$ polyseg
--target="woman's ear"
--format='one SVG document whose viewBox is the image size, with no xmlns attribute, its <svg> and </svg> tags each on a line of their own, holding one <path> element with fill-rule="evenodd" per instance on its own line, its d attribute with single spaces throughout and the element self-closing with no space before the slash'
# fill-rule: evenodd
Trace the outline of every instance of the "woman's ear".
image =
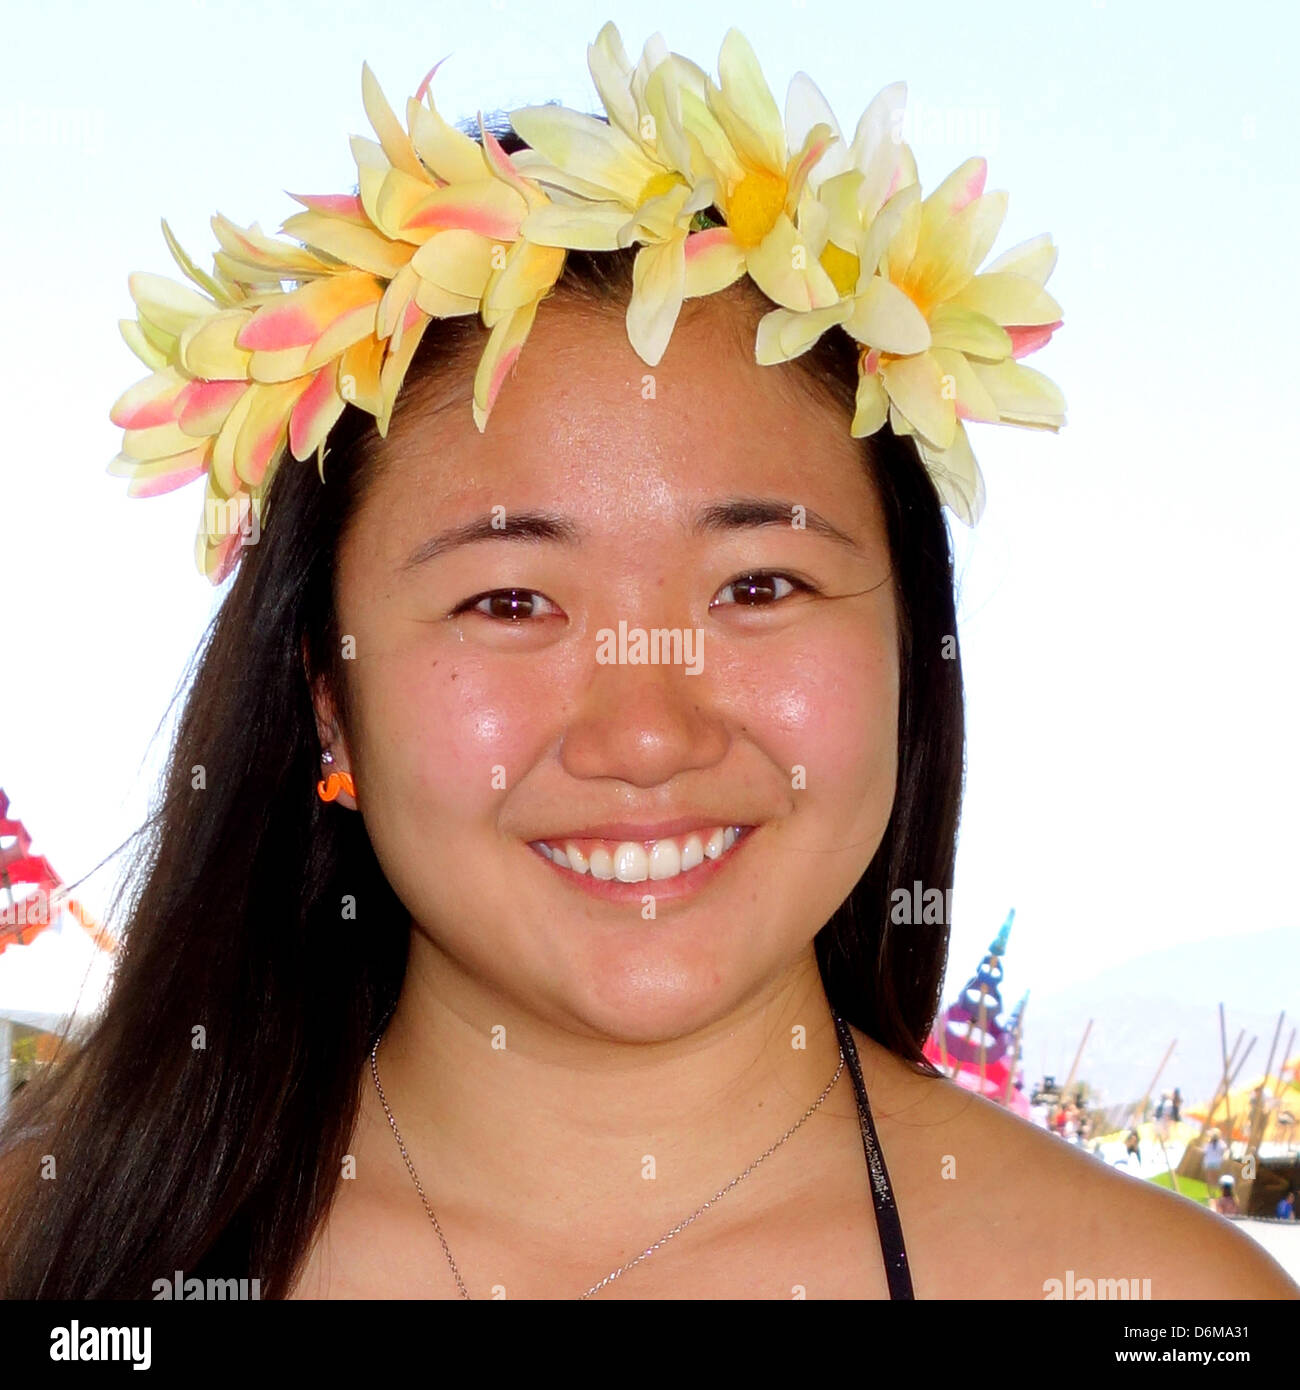
<svg viewBox="0 0 1300 1390">
<path fill-rule="evenodd" d="M 304 651 L 304 666 L 308 673 L 319 741 L 322 753 L 331 755 L 331 760 L 320 763 L 320 782 L 328 789 L 330 775 L 346 773 L 353 777 L 351 754 L 345 737 L 338 723 L 336 704 L 325 677 L 311 678 Z M 338 804 L 352 810 L 358 810 L 356 795 L 340 788 L 334 798 Z"/>
</svg>

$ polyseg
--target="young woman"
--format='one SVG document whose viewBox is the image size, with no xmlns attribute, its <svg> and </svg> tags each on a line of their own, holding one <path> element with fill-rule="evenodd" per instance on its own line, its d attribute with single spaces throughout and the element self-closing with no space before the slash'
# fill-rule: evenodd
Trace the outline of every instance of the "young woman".
<svg viewBox="0 0 1300 1390">
<path fill-rule="evenodd" d="M 858 344 L 838 328 L 783 366 L 755 362 L 755 334 L 771 303 L 747 278 L 685 304 L 654 370 L 630 344 L 625 316 L 637 249 L 569 252 L 483 431 L 469 409 L 485 329 L 472 317 L 433 318 L 411 362 L 384 438 L 359 408 L 332 427 L 323 471 L 286 459 L 201 655 L 142 866 L 115 989 L 97 1033 L 43 1094 L 20 1103 L 3 1165 L 3 1288 L 8 1297 L 149 1297 L 159 1278 L 258 1277 L 263 1298 L 1041 1298 L 1065 1276 L 1150 1279 L 1155 1297 L 1293 1297 L 1298 1290 L 1250 1240 L 1191 1204 L 1119 1175 L 937 1076 L 921 1054 L 944 972 L 946 928 L 889 921 L 894 886 L 950 887 L 962 778 L 962 695 L 949 546 L 937 491 L 913 438 L 886 425 L 855 439 L 862 367 Z M 977 1289 L 953 1255 L 994 1231 L 1001 1256 Z M 647 661 L 636 634 L 677 634 Z"/>
</svg>

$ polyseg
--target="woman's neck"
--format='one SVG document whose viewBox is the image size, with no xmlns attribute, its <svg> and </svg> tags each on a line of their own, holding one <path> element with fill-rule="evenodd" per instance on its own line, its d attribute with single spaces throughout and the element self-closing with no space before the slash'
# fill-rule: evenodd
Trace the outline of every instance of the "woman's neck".
<svg viewBox="0 0 1300 1390">
<path fill-rule="evenodd" d="M 673 1226 L 770 1148 L 818 1100 L 837 1070 L 840 1048 L 812 949 L 780 978 L 718 1019 L 671 1040 L 643 1042 L 603 1036 L 577 1019 L 546 1018 L 483 988 L 416 931 L 402 995 L 377 1052 L 380 1081 L 405 1145 L 436 1210 L 454 1207 L 525 1224 L 538 1232 L 628 1228 L 640 1232 Z M 382 1109 L 371 1138 L 390 1152 L 389 1175 L 403 1184 L 410 1181 Z M 854 1112 L 847 1068 L 822 1108 L 828 1115 Z M 756 1175 L 747 1182 L 747 1209 L 778 1193 Z M 791 1152 L 814 1132 L 817 1115 L 785 1147 Z M 365 1106 L 373 1113 L 379 1101 L 368 1077 Z"/>
</svg>

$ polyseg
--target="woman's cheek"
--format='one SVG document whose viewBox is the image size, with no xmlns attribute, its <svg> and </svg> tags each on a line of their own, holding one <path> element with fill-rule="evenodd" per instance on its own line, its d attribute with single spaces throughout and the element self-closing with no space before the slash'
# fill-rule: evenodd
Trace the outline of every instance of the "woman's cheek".
<svg viewBox="0 0 1300 1390">
<path fill-rule="evenodd" d="M 536 700 L 536 681 L 529 678 L 525 663 L 487 659 L 467 653 L 458 643 L 456 650 L 435 655 L 414 653 L 391 657 L 366 674 L 373 687 L 370 699 L 362 698 L 364 736 L 360 762 L 372 765 L 394 803 L 404 807 L 404 816 L 449 839 L 459 826 L 488 817 L 534 757 L 545 707 Z"/>
<path fill-rule="evenodd" d="M 720 688 L 728 690 L 733 719 L 776 765 L 788 775 L 796 792 L 816 791 L 816 801 L 823 805 L 828 793 L 852 806 L 864 797 L 886 793 L 892 803 L 897 755 L 898 671 L 892 648 L 870 634 L 857 640 L 843 631 L 804 635 L 798 643 L 765 644 L 749 653 L 739 648 L 719 659 Z"/>
</svg>

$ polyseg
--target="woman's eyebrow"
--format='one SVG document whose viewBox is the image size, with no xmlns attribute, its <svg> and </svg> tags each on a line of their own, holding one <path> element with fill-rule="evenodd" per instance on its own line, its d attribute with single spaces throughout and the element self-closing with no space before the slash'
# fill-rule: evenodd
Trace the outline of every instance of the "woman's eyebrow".
<svg viewBox="0 0 1300 1390">
<path fill-rule="evenodd" d="M 584 539 L 586 532 L 570 518 L 560 514 L 537 511 L 525 511 L 502 515 L 499 509 L 439 533 L 419 544 L 409 555 L 401 568 L 410 569 L 434 557 L 461 546 L 485 540 L 518 539 L 537 541 L 558 541 L 568 545 L 577 545 Z"/>
<path fill-rule="evenodd" d="M 571 546 L 581 544 L 590 533 L 575 520 L 562 514 L 535 510 L 502 515 L 497 510 L 445 530 L 418 544 L 401 567 L 408 570 L 455 548 L 485 540 L 555 541 Z M 775 526 L 809 530 L 856 551 L 859 543 L 807 505 L 769 498 L 739 497 L 706 505 L 697 512 L 690 530 L 697 535 Z"/>
<path fill-rule="evenodd" d="M 697 513 L 693 529 L 698 534 L 774 526 L 810 530 L 851 549 L 860 550 L 859 543 L 812 508 L 792 501 L 768 498 L 744 497 L 707 505 Z"/>
</svg>

